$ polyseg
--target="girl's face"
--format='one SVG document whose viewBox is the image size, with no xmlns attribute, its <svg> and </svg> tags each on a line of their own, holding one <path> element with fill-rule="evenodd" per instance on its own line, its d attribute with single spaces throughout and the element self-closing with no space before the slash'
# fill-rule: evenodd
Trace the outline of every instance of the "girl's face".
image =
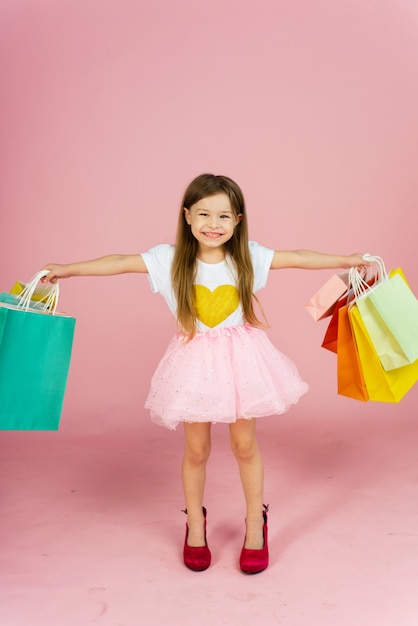
<svg viewBox="0 0 418 626">
<path fill-rule="evenodd" d="M 221 251 L 225 243 L 233 236 L 235 227 L 242 220 L 242 214 L 236 215 L 232 207 L 228 196 L 224 192 L 201 199 L 189 208 L 191 209 L 184 208 L 186 222 L 190 225 L 193 236 L 198 240 L 200 253 L 204 253 L 209 254 Z"/>
</svg>

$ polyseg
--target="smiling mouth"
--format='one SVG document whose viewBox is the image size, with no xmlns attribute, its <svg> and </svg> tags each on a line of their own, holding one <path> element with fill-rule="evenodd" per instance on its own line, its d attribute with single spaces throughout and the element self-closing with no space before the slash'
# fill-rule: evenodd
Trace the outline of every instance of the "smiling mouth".
<svg viewBox="0 0 418 626">
<path fill-rule="evenodd" d="M 214 239 L 218 238 L 222 236 L 222 233 L 209 232 L 205 232 L 201 234 L 205 235 L 204 236 L 209 238 Z"/>
</svg>

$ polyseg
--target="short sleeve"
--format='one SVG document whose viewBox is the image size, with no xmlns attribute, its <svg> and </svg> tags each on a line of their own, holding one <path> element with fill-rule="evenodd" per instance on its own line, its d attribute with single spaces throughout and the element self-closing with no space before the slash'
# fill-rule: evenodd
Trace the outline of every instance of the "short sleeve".
<svg viewBox="0 0 418 626">
<path fill-rule="evenodd" d="M 148 271 L 148 276 L 151 288 L 154 293 L 160 293 L 164 294 L 171 285 L 171 266 L 174 254 L 174 246 L 167 244 L 160 244 L 141 254 Z"/>
<path fill-rule="evenodd" d="M 254 273 L 254 292 L 255 292 L 265 287 L 271 266 L 274 254 L 274 250 L 265 247 L 255 242 L 251 241 L 249 243 L 250 253 L 253 265 Z"/>
</svg>

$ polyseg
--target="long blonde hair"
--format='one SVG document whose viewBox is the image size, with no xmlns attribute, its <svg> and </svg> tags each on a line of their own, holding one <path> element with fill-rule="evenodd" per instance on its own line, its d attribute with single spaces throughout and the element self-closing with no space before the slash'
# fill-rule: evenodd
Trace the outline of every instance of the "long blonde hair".
<svg viewBox="0 0 418 626">
<path fill-rule="evenodd" d="M 248 230 L 247 217 L 244 198 L 240 187 L 231 179 L 225 176 L 209 174 L 202 174 L 194 179 L 187 188 L 184 195 L 179 215 L 175 251 L 171 273 L 173 288 L 177 303 L 177 319 L 180 326 L 187 334 L 194 335 L 196 331 L 196 313 L 194 283 L 196 276 L 197 265 L 198 243 L 185 219 L 184 208 L 189 209 L 195 204 L 206 197 L 221 193 L 225 193 L 228 197 L 235 216 L 242 215 L 241 219 L 235 228 L 233 236 L 225 245 L 226 254 L 231 258 L 235 267 L 237 278 L 237 287 L 245 321 L 250 325 L 259 327 L 263 326 L 256 316 L 253 305 L 253 296 L 254 274 L 248 243 Z"/>
</svg>

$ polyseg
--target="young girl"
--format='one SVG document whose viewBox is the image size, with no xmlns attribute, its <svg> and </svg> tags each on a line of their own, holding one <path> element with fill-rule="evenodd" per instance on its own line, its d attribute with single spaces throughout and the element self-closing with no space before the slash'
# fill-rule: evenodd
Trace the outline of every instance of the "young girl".
<svg viewBox="0 0 418 626">
<path fill-rule="evenodd" d="M 283 413 L 307 391 L 307 385 L 301 379 L 293 362 L 275 348 L 269 340 L 253 307 L 254 293 L 265 286 L 270 269 L 291 268 L 317 269 L 328 268 L 344 268 L 366 265 L 360 253 L 347 256 L 325 254 L 307 250 L 275 251 L 248 240 L 247 216 L 243 195 L 237 184 L 228 177 L 203 174 L 191 182 L 187 189 L 180 209 L 176 245 L 161 244 L 141 254 L 111 255 L 88 261 L 65 265 L 50 264 L 45 267 L 50 272 L 45 280 L 54 283 L 61 278 L 92 275 L 112 275 L 130 272 L 148 273 L 151 290 L 162 295 L 178 322 L 179 332 L 172 340 L 153 377 L 146 404 L 154 421 L 171 429 L 183 422 L 185 443 L 182 473 L 187 519 L 183 554 L 185 565 L 196 572 L 209 568 L 211 556 L 206 537 L 206 510 L 203 505 L 206 465 L 211 451 L 211 423 L 228 423 L 231 446 L 237 461 L 246 504 L 246 533 L 240 557 L 240 569 L 246 573 L 258 573 L 268 566 L 267 506 L 263 504 L 263 465 L 256 439 L 256 422 L 259 417 Z"/>
</svg>

